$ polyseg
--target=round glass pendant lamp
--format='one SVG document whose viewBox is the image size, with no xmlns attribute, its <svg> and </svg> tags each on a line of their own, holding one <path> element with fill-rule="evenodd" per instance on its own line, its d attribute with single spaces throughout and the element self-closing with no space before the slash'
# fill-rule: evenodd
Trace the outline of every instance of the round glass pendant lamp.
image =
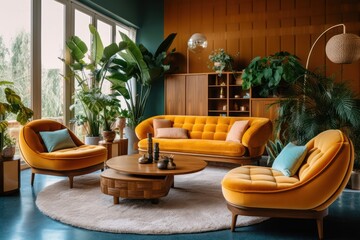
<svg viewBox="0 0 360 240">
<path fill-rule="evenodd" d="M 202 49 L 206 48 L 208 43 L 205 35 L 201 33 L 196 33 L 192 35 L 188 41 L 188 49 L 193 52 L 196 53 L 197 53 L 203 50 Z"/>
<path fill-rule="evenodd" d="M 189 73 L 189 51 L 194 52 L 192 53 L 197 53 L 201 52 L 204 48 L 206 48 L 208 44 L 207 39 L 205 35 L 201 33 L 194 33 L 190 38 L 188 41 L 187 46 L 188 44 L 187 51 L 187 73 Z"/>
</svg>

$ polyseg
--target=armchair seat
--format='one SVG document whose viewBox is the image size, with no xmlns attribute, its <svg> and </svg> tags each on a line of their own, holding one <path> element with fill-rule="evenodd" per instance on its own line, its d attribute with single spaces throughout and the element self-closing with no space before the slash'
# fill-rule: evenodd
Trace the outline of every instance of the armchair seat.
<svg viewBox="0 0 360 240">
<path fill-rule="evenodd" d="M 308 151 L 307 155 L 296 175 L 290 177 L 283 175 L 283 173 L 270 167 L 254 166 L 243 166 L 230 170 L 224 177 L 222 181 L 222 191 L 233 217 L 232 221 L 231 230 L 235 229 L 237 215 L 278 217 L 301 218 L 312 218 L 317 220 L 319 238 L 323 239 L 323 217 L 328 214 L 328 207 L 335 201 L 346 185 L 350 177 L 354 161 L 354 150 L 351 141 L 339 130 L 328 130 L 321 133 L 315 137 L 306 144 Z"/>
<path fill-rule="evenodd" d="M 46 174 L 61 176 L 68 176 L 71 189 L 73 186 L 73 177 L 76 176 L 86 174 L 104 168 L 104 162 L 107 158 L 107 150 L 103 146 L 91 145 L 86 145 L 75 136 L 75 134 L 68 129 L 70 136 L 75 144 L 77 146 L 58 150 L 52 152 L 48 152 L 40 135 L 39 132 L 44 131 L 54 131 L 67 128 L 57 121 L 41 119 L 32 121 L 27 124 L 20 130 L 19 141 L 20 150 L 24 159 L 32 169 L 31 186 L 34 183 L 35 173 Z"/>
</svg>

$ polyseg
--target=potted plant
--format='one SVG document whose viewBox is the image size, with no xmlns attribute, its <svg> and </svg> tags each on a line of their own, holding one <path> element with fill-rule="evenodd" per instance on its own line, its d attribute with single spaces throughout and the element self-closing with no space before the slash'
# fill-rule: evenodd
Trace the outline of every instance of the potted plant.
<svg viewBox="0 0 360 240">
<path fill-rule="evenodd" d="M 285 88 L 294 83 L 303 75 L 305 70 L 299 61 L 298 57 L 287 52 L 279 52 L 272 55 L 261 58 L 260 56 L 254 58 L 251 62 L 244 70 L 241 77 L 243 81 L 242 85 L 244 90 L 247 90 L 251 88 L 258 87 L 252 91 L 258 93 L 260 97 L 277 96 L 280 86 L 283 86 Z"/>
<path fill-rule="evenodd" d="M 25 107 L 20 97 L 15 91 L 10 88 L 14 83 L 7 81 L 0 81 L 0 86 L 4 93 L 5 99 L 0 99 L 0 151 L 2 156 L 4 146 L 7 147 L 14 144 L 13 140 L 8 136 L 7 130 L 8 124 L 7 117 L 11 114 L 15 114 L 16 119 L 20 124 L 24 125 L 33 115 L 33 111 L 29 108 Z M 9 150 L 5 150 L 6 153 Z"/>
<path fill-rule="evenodd" d="M 170 64 L 166 62 L 168 54 L 167 52 L 176 36 L 175 33 L 169 34 L 167 38 L 161 43 L 154 54 L 149 51 L 143 44 L 137 45 L 126 35 L 120 32 L 122 39 L 122 41 L 118 44 L 124 49 L 119 52 L 120 58 L 114 60 L 112 65 L 110 65 L 107 69 L 111 74 L 107 78 L 112 84 L 112 89 L 124 98 L 127 106 L 128 113 L 126 133 L 129 143 L 129 153 L 134 153 L 138 141 L 134 131 L 136 126 L 143 120 L 145 109 L 152 85 L 153 82 L 161 78 L 170 68 Z M 133 78 L 136 82 L 136 91 L 131 91 L 133 83 L 129 80 Z M 173 53 L 176 50 L 174 49 L 169 53 Z"/>
<path fill-rule="evenodd" d="M 143 116 L 148 98 L 151 90 L 152 83 L 162 77 L 170 68 L 170 64 L 165 63 L 168 54 L 167 52 L 173 41 L 176 36 L 175 33 L 170 34 L 159 46 L 154 54 L 147 50 L 147 48 L 141 44 L 137 45 L 126 35 L 120 32 L 123 41 L 118 44 L 124 48 L 119 54 L 121 58 L 114 61 L 115 65 L 109 66 L 108 70 L 111 74 L 107 78 L 112 84 L 112 89 L 118 92 L 124 98 L 127 105 L 128 115 L 128 126 L 134 129 L 143 119 Z M 137 92 L 130 91 L 131 87 L 131 81 L 127 81 L 135 77 L 137 88 Z M 170 52 L 173 53 L 174 49 Z"/>
<path fill-rule="evenodd" d="M 208 67 L 216 72 L 220 77 L 222 74 L 222 72 L 226 70 L 233 71 L 232 67 L 233 59 L 230 55 L 226 53 L 224 49 L 219 49 L 212 51 L 213 52 L 209 55 L 209 59 L 211 63 L 212 61 L 212 65 L 208 65 Z"/>
<path fill-rule="evenodd" d="M 110 103 L 115 104 L 114 98 L 118 97 L 116 92 L 110 96 L 102 92 L 102 87 L 108 73 L 107 69 L 117 57 L 117 53 L 121 50 L 117 44 L 113 43 L 104 48 L 101 39 L 95 27 L 90 24 L 89 29 L 92 35 L 92 41 L 90 51 L 88 54 L 88 48 L 84 42 L 79 37 L 75 36 L 70 37 L 66 42 L 66 44 L 72 58 L 73 62 L 69 62 L 64 59 L 60 59 L 71 69 L 71 76 L 65 78 L 73 77 L 77 83 L 73 97 L 74 99 L 74 104 L 69 108 L 72 110 L 76 109 L 76 113 L 75 118 L 71 121 L 84 127 L 86 132 L 85 143 L 90 144 L 97 144 L 100 138 L 100 128 L 102 124 L 107 128 L 108 123 L 101 121 L 107 120 L 106 113 L 109 109 L 105 109 L 105 104 L 104 103 L 105 99 L 111 98 Z M 101 119 L 101 113 L 103 114 Z"/>
<path fill-rule="evenodd" d="M 103 110 L 102 111 L 101 116 L 101 120 L 103 128 L 102 134 L 103 138 L 106 142 L 113 142 L 116 136 L 116 132 L 115 131 L 112 127 L 114 123 L 120 115 L 120 110 L 121 108 L 120 101 L 117 97 L 117 94 L 112 94 L 108 95 L 103 95 L 102 102 L 101 102 Z"/>
<path fill-rule="evenodd" d="M 2 153 L 1 151 L 1 156 L 5 158 L 12 158 L 15 154 L 15 148 L 16 142 L 15 138 L 11 137 L 8 132 L 5 132 L 4 135 L 3 144 Z"/>
</svg>

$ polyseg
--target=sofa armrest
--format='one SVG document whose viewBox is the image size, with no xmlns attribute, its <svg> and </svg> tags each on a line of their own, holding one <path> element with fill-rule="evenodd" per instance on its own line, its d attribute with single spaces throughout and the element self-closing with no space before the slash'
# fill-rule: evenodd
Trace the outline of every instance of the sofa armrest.
<svg viewBox="0 0 360 240">
<path fill-rule="evenodd" d="M 154 117 L 150 118 L 149 118 L 143 121 L 136 126 L 135 131 L 136 135 L 140 141 L 141 140 L 147 138 L 147 133 L 152 133 L 154 137 L 154 133 L 153 122 Z"/>
<path fill-rule="evenodd" d="M 242 144 L 249 149 L 250 155 L 252 155 L 252 149 L 259 149 L 264 148 L 272 133 L 273 128 L 272 127 L 272 123 L 270 119 L 264 118 L 257 118 L 259 119 L 254 119 L 250 126 L 244 134 L 242 138 Z"/>
</svg>

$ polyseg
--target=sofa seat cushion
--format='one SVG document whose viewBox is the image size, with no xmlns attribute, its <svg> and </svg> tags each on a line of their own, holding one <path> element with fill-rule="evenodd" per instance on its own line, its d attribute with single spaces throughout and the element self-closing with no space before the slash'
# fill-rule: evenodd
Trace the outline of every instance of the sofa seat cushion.
<svg viewBox="0 0 360 240">
<path fill-rule="evenodd" d="M 100 163 L 104 162 L 104 155 L 106 156 L 107 152 L 106 148 L 102 146 L 90 145 L 82 145 L 77 147 L 63 149 L 48 153 L 49 152 L 38 153 L 38 158 L 33 163 L 33 167 L 43 169 L 47 169 L 49 170 L 54 169 L 67 171 L 68 170 L 75 170 L 84 168 L 96 165 Z M 69 161 L 73 162 L 69 165 Z"/>
<path fill-rule="evenodd" d="M 221 140 L 214 140 L 192 139 L 166 139 L 154 138 L 153 143 L 159 142 L 160 153 L 162 151 L 178 152 L 180 153 L 195 154 L 216 155 L 223 156 L 240 157 L 245 154 L 246 149 L 241 143 L 233 142 L 228 142 Z M 147 139 L 140 140 L 138 145 L 140 149 L 147 149 Z"/>
</svg>

